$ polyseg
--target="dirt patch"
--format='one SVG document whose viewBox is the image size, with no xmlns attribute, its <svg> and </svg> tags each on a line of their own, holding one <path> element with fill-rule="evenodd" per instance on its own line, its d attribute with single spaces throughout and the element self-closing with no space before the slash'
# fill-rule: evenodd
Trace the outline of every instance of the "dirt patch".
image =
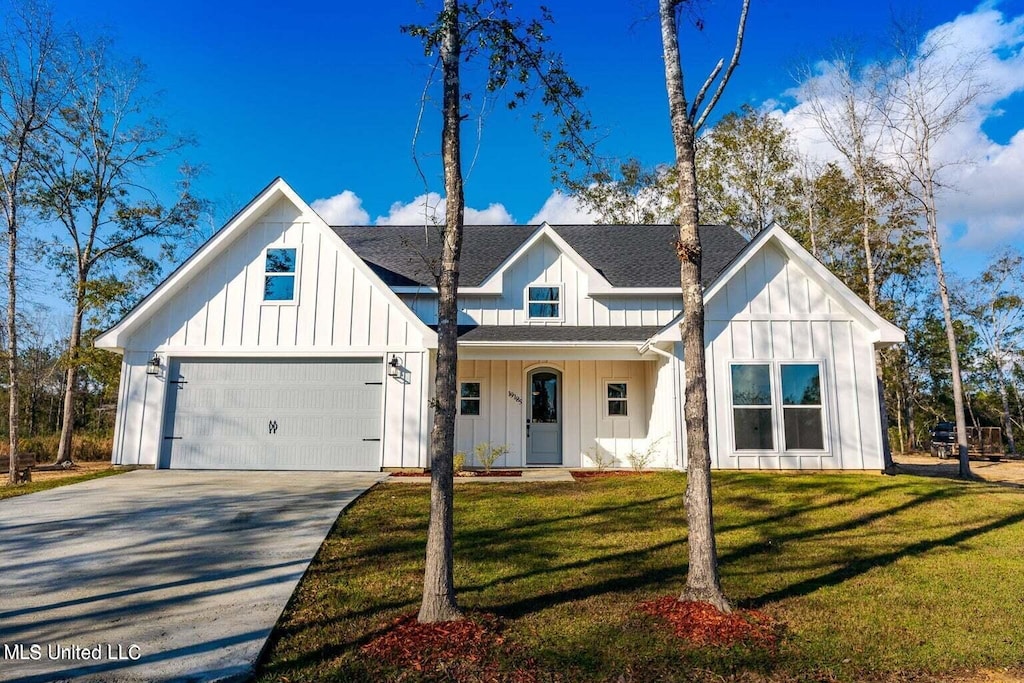
<svg viewBox="0 0 1024 683">
<path fill-rule="evenodd" d="M 498 617 L 488 614 L 477 614 L 459 621 L 430 624 L 419 624 L 416 614 L 407 614 L 391 622 L 383 633 L 359 648 L 362 656 L 376 664 L 403 669 L 421 676 L 437 676 L 445 680 L 470 680 L 477 681 L 504 680 L 519 683 L 531 683 L 538 680 L 538 670 L 534 660 L 524 656 L 521 649 L 507 642 L 502 633 L 504 625 Z M 502 670 L 502 662 L 517 661 L 518 665 L 510 672 Z"/>
<path fill-rule="evenodd" d="M 1016 457 L 1007 457 L 997 462 L 986 460 L 970 460 L 971 475 L 989 482 L 1017 486 L 1024 486 L 1024 461 Z M 959 465 L 956 459 L 945 459 L 941 460 L 926 453 L 915 453 L 911 454 L 893 454 L 898 471 L 911 474 L 951 478 L 957 478 Z"/>
<path fill-rule="evenodd" d="M 109 462 L 78 462 L 74 467 L 66 469 L 45 470 L 41 471 L 33 468 L 32 475 L 32 482 L 56 480 L 104 471 L 114 468 Z"/>
<path fill-rule="evenodd" d="M 700 647 L 727 647 L 735 645 L 745 645 L 771 650 L 777 649 L 782 626 L 768 615 L 756 610 L 737 609 L 728 614 L 722 613 L 712 606 L 702 602 L 680 601 L 673 595 L 642 603 L 637 607 L 641 611 L 660 618 L 670 624 L 676 635 L 688 643 Z"/>
</svg>

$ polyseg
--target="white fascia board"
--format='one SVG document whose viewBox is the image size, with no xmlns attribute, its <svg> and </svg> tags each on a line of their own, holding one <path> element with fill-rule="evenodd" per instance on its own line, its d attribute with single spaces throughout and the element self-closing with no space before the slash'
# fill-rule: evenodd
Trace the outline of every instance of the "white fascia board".
<svg viewBox="0 0 1024 683">
<path fill-rule="evenodd" d="M 498 341 L 473 341 L 463 342 L 458 342 L 459 347 L 531 347 L 554 348 L 576 348 L 583 347 L 606 348 L 622 348 L 637 349 L 637 342 L 610 342 L 588 341 L 571 342 L 525 341 L 516 342 Z"/>
<path fill-rule="evenodd" d="M 488 276 L 480 286 L 468 288 L 460 288 L 460 293 L 473 294 L 502 294 L 502 289 L 504 272 L 535 244 L 543 237 L 550 239 L 556 247 L 572 260 L 574 264 L 588 276 L 589 288 L 590 292 L 609 290 L 613 288 L 605 278 L 559 235 L 551 227 L 548 223 L 544 221 L 535 232 L 498 266 L 492 274 Z"/>
<path fill-rule="evenodd" d="M 259 193 L 206 242 L 201 246 L 155 288 L 120 321 L 97 337 L 94 343 L 95 347 L 123 351 L 128 335 L 164 301 L 174 295 L 190 280 L 192 275 L 219 256 L 233 240 L 259 217 L 267 207 L 284 195 L 285 181 L 279 176 Z"/>
<path fill-rule="evenodd" d="M 342 358 L 383 357 L 390 353 L 422 353 L 425 349 L 421 347 L 395 345 L 389 346 L 355 347 L 311 347 L 263 348 L 259 349 L 239 346 L 218 347 L 214 349 L 206 347 L 159 346 L 152 352 L 170 357 L 237 358 L 241 357 L 262 358 L 266 357 L 279 358 Z"/>
<path fill-rule="evenodd" d="M 682 292 L 680 287 L 613 287 L 597 291 L 590 290 L 590 295 L 603 296 L 667 296 L 674 295 L 681 296 Z M 437 295 L 438 291 L 436 287 L 420 285 L 393 286 L 391 290 L 399 294 Z M 489 295 L 500 296 L 502 292 L 479 287 L 459 287 L 459 294 L 474 295 Z"/>
</svg>

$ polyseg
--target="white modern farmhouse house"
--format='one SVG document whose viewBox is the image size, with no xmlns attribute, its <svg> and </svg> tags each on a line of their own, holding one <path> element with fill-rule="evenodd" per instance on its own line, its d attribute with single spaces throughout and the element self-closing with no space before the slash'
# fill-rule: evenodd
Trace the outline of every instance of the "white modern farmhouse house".
<svg viewBox="0 0 1024 683">
<path fill-rule="evenodd" d="M 112 462 L 166 468 L 353 470 L 427 466 L 436 336 L 436 291 L 430 269 L 440 247 L 435 231 L 419 227 L 333 227 L 328 225 L 280 178 L 272 183 L 123 319 L 97 339 L 97 345 L 124 354 Z M 509 447 L 499 466 L 592 466 L 595 458 L 614 458 L 623 466 L 630 451 L 652 451 L 656 467 L 684 467 L 683 364 L 678 322 L 681 304 L 673 226 L 468 226 L 465 231 L 460 291 L 458 447 L 469 454 L 479 442 Z M 748 242 L 728 227 L 703 226 L 707 362 L 713 467 L 723 468 L 802 469 L 881 469 L 880 411 L 874 371 L 874 349 L 905 340 L 902 332 L 875 313 L 783 230 L 774 226 Z"/>
</svg>

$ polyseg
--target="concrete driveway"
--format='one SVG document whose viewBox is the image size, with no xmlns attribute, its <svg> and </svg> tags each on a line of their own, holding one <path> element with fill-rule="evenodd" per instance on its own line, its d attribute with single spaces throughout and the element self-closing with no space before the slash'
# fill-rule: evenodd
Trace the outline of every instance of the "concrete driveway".
<svg viewBox="0 0 1024 683">
<path fill-rule="evenodd" d="M 148 469 L 0 501 L 0 681 L 49 681 L 80 677 L 97 680 L 197 681 L 246 679 L 249 675 L 272 629 L 297 584 L 340 512 L 384 475 L 376 473 L 152 471 Z"/>
</svg>

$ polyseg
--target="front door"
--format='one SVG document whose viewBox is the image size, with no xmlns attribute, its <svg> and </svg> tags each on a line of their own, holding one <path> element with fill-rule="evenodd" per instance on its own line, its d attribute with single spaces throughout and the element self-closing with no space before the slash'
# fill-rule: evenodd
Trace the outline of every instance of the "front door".
<svg viewBox="0 0 1024 683">
<path fill-rule="evenodd" d="M 560 373 L 552 369 L 540 369 L 531 372 L 528 377 L 528 388 L 530 392 L 530 407 L 526 425 L 527 438 L 526 461 L 527 465 L 558 465 L 562 464 L 561 441 L 561 404 Z"/>
</svg>

